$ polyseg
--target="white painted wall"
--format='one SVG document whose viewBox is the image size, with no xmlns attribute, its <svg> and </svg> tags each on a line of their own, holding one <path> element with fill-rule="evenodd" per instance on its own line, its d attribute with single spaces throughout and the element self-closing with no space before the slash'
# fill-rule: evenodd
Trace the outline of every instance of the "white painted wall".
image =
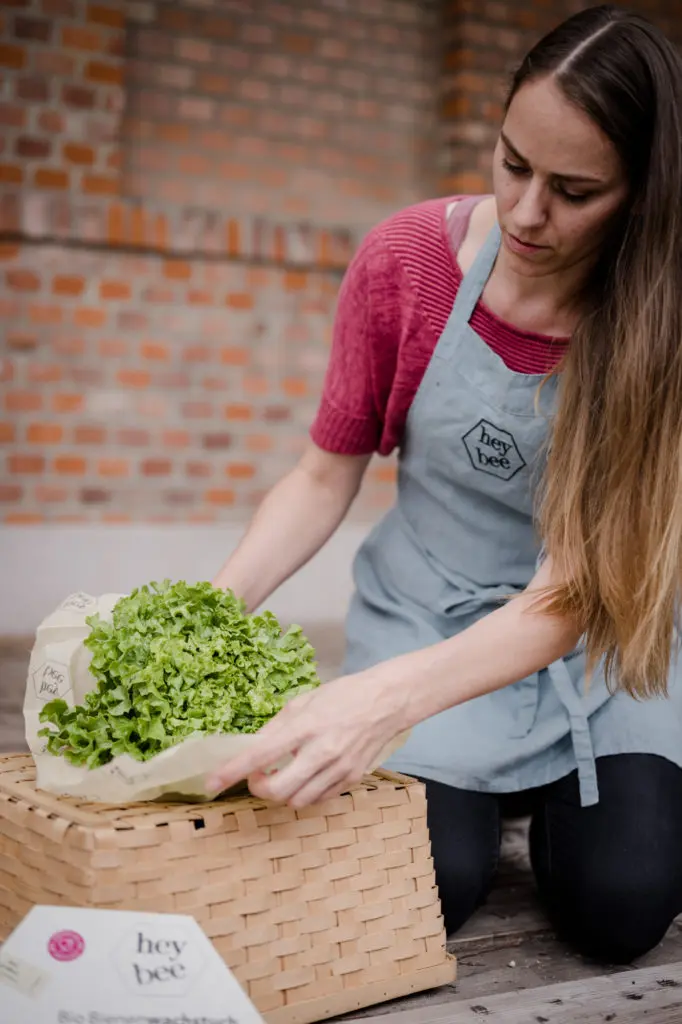
<svg viewBox="0 0 682 1024">
<path fill-rule="evenodd" d="M 141 525 L 106 525 L 4 526 L 0 531 L 0 636 L 32 634 L 39 622 L 73 591 L 92 593 L 127 593 L 137 585 L 166 578 L 194 581 L 211 578 L 240 539 L 243 527 L 237 524 L 207 526 L 202 524 L 173 526 Z M 351 568 L 353 556 L 369 529 L 364 525 L 344 525 L 320 553 L 272 596 L 267 605 L 284 624 L 294 621 L 305 623 L 332 622 L 343 619 L 352 590 Z"/>
</svg>

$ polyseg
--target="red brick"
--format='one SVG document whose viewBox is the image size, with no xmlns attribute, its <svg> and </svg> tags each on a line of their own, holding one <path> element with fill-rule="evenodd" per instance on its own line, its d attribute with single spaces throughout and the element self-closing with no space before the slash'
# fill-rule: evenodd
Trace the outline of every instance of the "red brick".
<svg viewBox="0 0 682 1024">
<path fill-rule="evenodd" d="M 103 281 L 100 285 L 99 293 L 102 300 L 116 300 L 129 299 L 131 294 L 131 289 L 129 283 L 122 281 Z"/>
<path fill-rule="evenodd" d="M 85 78 L 89 81 L 100 84 L 123 86 L 123 69 L 118 65 L 109 64 L 99 61 L 91 61 L 86 65 L 85 72 Z"/>
<path fill-rule="evenodd" d="M 272 450 L 273 446 L 273 439 L 271 435 L 267 434 L 253 434 L 246 437 L 246 447 L 248 451 L 261 453 Z"/>
<path fill-rule="evenodd" d="M 206 362 L 210 361 L 212 353 L 210 347 L 203 345 L 194 345 L 188 347 L 183 350 L 182 357 L 184 361 L 193 363 L 196 362 Z"/>
<path fill-rule="evenodd" d="M 142 298 L 144 302 L 165 303 L 172 303 L 175 299 L 175 292 L 170 288 L 150 287 L 145 289 L 142 294 Z"/>
<path fill-rule="evenodd" d="M 188 490 L 174 490 L 166 492 L 164 499 L 167 503 L 173 506 L 187 506 L 193 504 L 196 500 L 196 495 L 194 491 Z"/>
<path fill-rule="evenodd" d="M 4 522 L 8 524 L 26 526 L 39 524 L 43 522 L 43 517 L 38 513 L 32 513 L 24 512 L 22 513 L 9 513 L 4 516 Z"/>
<path fill-rule="evenodd" d="M 15 259 L 20 254 L 20 247 L 16 244 L 5 242 L 0 242 L 0 259 L 2 261 Z"/>
<path fill-rule="evenodd" d="M 90 4 L 87 13 L 87 18 L 89 22 L 111 28 L 123 29 L 125 25 L 125 17 L 123 13 L 120 9 L 102 4 Z"/>
<path fill-rule="evenodd" d="M 187 431 L 179 430 L 166 430 L 162 436 L 162 443 L 165 447 L 178 448 L 184 448 L 189 446 L 191 440 L 190 435 Z"/>
<path fill-rule="evenodd" d="M 85 405 L 85 401 L 83 396 L 79 394 L 55 394 L 52 399 L 52 407 L 55 412 L 60 413 L 64 413 L 79 412 L 83 410 Z"/>
<path fill-rule="evenodd" d="M 140 351 L 143 359 L 158 361 L 166 361 L 170 359 L 170 350 L 168 346 L 160 343 L 150 342 L 143 342 Z"/>
<path fill-rule="evenodd" d="M 20 184 L 23 180 L 24 177 L 22 168 L 16 165 L 4 164 L 0 164 L 0 182 L 10 184 Z"/>
<path fill-rule="evenodd" d="M 103 504 L 108 503 L 111 499 L 111 492 L 102 488 L 88 487 L 81 489 L 79 496 L 82 503 L 86 505 Z"/>
<path fill-rule="evenodd" d="M 105 443 L 106 439 L 106 431 L 100 427 L 87 425 L 77 426 L 74 432 L 74 441 L 78 444 L 96 445 L 99 446 Z"/>
<path fill-rule="evenodd" d="M 154 477 L 170 475 L 172 468 L 172 464 L 170 460 L 158 459 L 146 459 L 141 464 L 141 471 L 144 476 L 150 476 Z"/>
<path fill-rule="evenodd" d="M 86 459 L 76 456 L 60 456 L 54 459 L 54 469 L 56 473 L 60 475 L 81 476 L 85 475 L 87 467 Z"/>
<path fill-rule="evenodd" d="M 190 264 L 184 261 L 178 260 L 169 260 L 164 263 L 163 270 L 164 276 L 173 280 L 186 280 L 190 278 L 192 273 L 192 268 Z"/>
<path fill-rule="evenodd" d="M 29 307 L 29 318 L 32 323 L 43 325 L 53 325 L 62 322 L 62 309 L 58 306 L 50 306 L 34 305 Z"/>
<path fill-rule="evenodd" d="M 16 140 L 15 149 L 17 156 L 32 159 L 38 158 L 43 159 L 48 157 L 52 149 L 52 144 L 49 139 L 25 137 L 21 137 Z"/>
<path fill-rule="evenodd" d="M 14 25 L 14 33 L 17 38 L 41 42 L 48 42 L 52 34 L 52 24 L 46 19 L 37 18 L 22 16 L 17 16 Z"/>
<path fill-rule="evenodd" d="M 79 276 L 71 276 L 61 275 L 54 278 L 52 289 L 54 294 L 60 295 L 77 296 L 83 293 L 85 285 L 84 278 Z"/>
<path fill-rule="evenodd" d="M 77 165 L 92 165 L 95 160 L 95 150 L 90 146 L 74 143 L 66 143 L 63 148 L 63 154 L 66 160 Z"/>
<path fill-rule="evenodd" d="M 6 341 L 7 348 L 13 351 L 20 352 L 26 352 L 35 351 L 38 347 L 38 338 L 34 335 L 30 335 L 12 331 L 7 334 Z"/>
<path fill-rule="evenodd" d="M 225 416 L 228 420 L 241 421 L 250 421 L 253 417 L 253 408 L 249 405 L 237 403 L 233 403 L 226 406 L 225 411 Z"/>
<path fill-rule="evenodd" d="M 47 15 L 60 18 L 75 18 L 77 14 L 74 0 L 42 0 L 42 12 Z"/>
<path fill-rule="evenodd" d="M 17 105 L 5 103 L 0 103 L 0 125 L 10 127 L 23 128 L 26 121 L 26 111 L 21 107 Z"/>
<path fill-rule="evenodd" d="M 79 307 L 74 312 L 74 322 L 79 326 L 93 328 L 100 327 L 104 325 L 106 321 L 106 312 L 100 309 L 91 307 Z"/>
<path fill-rule="evenodd" d="M 58 134 L 63 132 L 65 127 L 64 119 L 61 114 L 53 111 L 41 111 L 38 115 L 37 122 L 39 128 L 43 131 L 49 132 L 53 134 Z"/>
<path fill-rule="evenodd" d="M 69 177 L 67 172 L 50 168 L 42 168 L 35 171 L 33 180 L 35 187 L 64 190 L 69 188 Z"/>
<path fill-rule="evenodd" d="M 109 458 L 100 460 L 97 465 L 97 469 L 98 475 L 105 477 L 120 478 L 127 477 L 130 473 L 130 464 L 128 460 L 118 458 Z"/>
<path fill-rule="evenodd" d="M 116 439 L 118 444 L 129 447 L 146 447 L 150 445 L 151 441 L 151 437 L 148 431 L 135 428 L 126 428 L 119 431 Z"/>
<path fill-rule="evenodd" d="M 95 101 L 95 93 L 93 89 L 80 86 L 67 85 L 63 87 L 62 94 L 62 100 L 66 105 L 82 109 L 90 109 L 94 107 Z"/>
<path fill-rule="evenodd" d="M 27 430 L 27 442 L 37 444 L 57 444 L 63 439 L 63 429 L 61 425 L 57 424 L 31 424 Z"/>
<path fill-rule="evenodd" d="M 65 54 L 51 51 L 34 52 L 32 56 L 34 70 L 42 74 L 50 76 L 58 75 L 63 77 L 70 78 L 74 77 L 76 73 L 76 63 L 73 57 Z"/>
<path fill-rule="evenodd" d="M 267 406 L 264 410 L 263 417 L 268 422 L 283 422 L 291 418 L 291 409 L 285 406 Z"/>
<path fill-rule="evenodd" d="M 0 383 L 6 383 L 12 381 L 14 378 L 14 363 L 9 359 L 0 359 Z"/>
<path fill-rule="evenodd" d="M 21 269 L 7 271 L 5 276 L 8 287 L 14 290 L 31 292 L 39 290 L 41 282 L 37 274 L 27 270 Z"/>
<path fill-rule="evenodd" d="M 233 479 L 250 479 L 254 477 L 256 473 L 254 465 L 249 463 L 232 463 L 227 466 L 226 472 L 227 476 Z"/>
<path fill-rule="evenodd" d="M 213 417 L 213 407 L 210 402 L 192 401 L 184 404 L 182 408 L 182 415 L 189 419 L 204 419 Z"/>
<path fill-rule="evenodd" d="M 308 384 L 306 380 L 302 378 L 295 378 L 285 378 L 282 382 L 282 389 L 285 394 L 290 397 L 303 397 L 308 394 Z"/>
<path fill-rule="evenodd" d="M 63 370 L 61 366 L 57 364 L 41 363 L 33 363 L 28 365 L 27 372 L 28 379 L 32 383 L 55 383 L 61 381 L 63 374 Z"/>
<path fill-rule="evenodd" d="M 226 298 L 226 303 L 230 308 L 247 310 L 252 309 L 254 304 L 253 296 L 247 293 L 230 293 Z"/>
<path fill-rule="evenodd" d="M 97 175 L 91 174 L 83 176 L 82 183 L 83 190 L 86 194 L 105 196 L 103 195 L 117 196 L 120 192 L 120 184 L 117 177 L 110 177 L 103 175 Z"/>
<path fill-rule="evenodd" d="M 288 33 L 283 35 L 281 39 L 281 43 L 284 49 L 288 52 L 299 56 L 312 54 L 315 48 L 315 40 L 312 36 L 301 34 Z"/>
<path fill-rule="evenodd" d="M 212 489 L 207 491 L 204 497 L 206 502 L 210 504 L 222 506 L 229 506 L 234 504 L 235 498 L 234 490 L 229 489 Z"/>
<path fill-rule="evenodd" d="M 189 462 L 188 462 L 185 468 L 186 475 L 191 479 L 205 479 L 210 478 L 213 474 L 213 466 L 208 462 L 194 460 Z"/>
<path fill-rule="evenodd" d="M 151 380 L 151 374 L 147 371 L 128 369 L 121 369 L 118 373 L 116 378 L 119 384 L 126 387 L 141 389 L 149 387 Z"/>
<path fill-rule="evenodd" d="M 20 501 L 23 497 L 24 489 L 16 485 L 0 485 L 0 503 L 12 503 Z"/>
<path fill-rule="evenodd" d="M 243 389 L 246 394 L 257 395 L 264 395 L 268 393 L 269 389 L 269 383 L 266 377 L 244 377 L 242 384 Z"/>
<path fill-rule="evenodd" d="M 208 450 L 224 450 L 232 447 L 233 441 L 232 435 L 228 433 L 212 433 L 204 435 L 202 442 L 204 448 Z"/>
<path fill-rule="evenodd" d="M 94 387 L 102 387 L 104 374 L 100 366 L 83 366 L 75 365 L 70 368 L 70 376 L 74 383 Z"/>
<path fill-rule="evenodd" d="M 47 102 L 49 95 L 49 84 L 47 78 L 40 76 L 28 76 L 17 79 L 15 86 L 15 94 L 17 98 L 25 102 Z"/>
<path fill-rule="evenodd" d="M 9 472 L 17 475 L 24 474 L 39 474 L 43 472 L 45 468 L 45 460 L 43 456 L 37 455 L 31 455 L 17 454 L 8 457 L 8 466 Z"/>
<path fill-rule="evenodd" d="M 24 67 L 26 63 L 26 52 L 25 48 L 0 42 L 0 66 L 16 69 L 20 69 Z"/>
<path fill-rule="evenodd" d="M 130 347 L 128 343 L 121 339 L 103 339 L 99 344 L 98 348 L 99 354 L 105 358 L 122 358 L 128 355 Z"/>
<path fill-rule="evenodd" d="M 92 51 L 99 51 L 103 49 L 103 38 L 100 32 L 95 29 L 72 25 L 62 28 L 61 41 L 63 47 Z"/>
<path fill-rule="evenodd" d="M 16 436 L 15 427 L 13 423 L 0 423 L 0 443 L 10 443 L 14 441 Z"/>
<path fill-rule="evenodd" d="M 52 486 L 40 485 L 35 490 L 35 498 L 40 504 L 59 503 L 66 501 L 68 497 L 68 490 L 65 488 L 60 488 Z"/>
<path fill-rule="evenodd" d="M 17 392 L 9 392 L 5 394 L 5 408 L 10 412 L 32 412 L 42 409 L 43 403 L 42 395 L 38 392 L 15 391 Z"/>
</svg>

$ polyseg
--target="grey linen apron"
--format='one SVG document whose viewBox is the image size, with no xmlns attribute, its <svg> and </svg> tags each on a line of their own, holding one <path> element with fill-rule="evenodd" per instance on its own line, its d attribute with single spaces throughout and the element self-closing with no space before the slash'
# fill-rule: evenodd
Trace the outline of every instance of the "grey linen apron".
<svg viewBox="0 0 682 1024">
<path fill-rule="evenodd" d="M 542 376 L 513 373 L 468 323 L 495 263 L 500 244 L 500 229 L 495 225 L 460 287 L 449 319 L 440 338 L 409 413 L 400 457 L 397 504 L 371 532 L 355 558 L 355 589 L 346 624 L 347 646 L 345 672 L 355 672 L 399 654 L 422 648 L 457 634 L 526 586 L 539 565 L 540 545 L 533 522 L 534 499 L 557 385 L 554 378 L 537 395 Z M 594 758 L 619 753 L 654 753 L 682 766 L 682 670 L 671 659 L 670 696 L 640 702 L 619 691 L 611 696 L 599 672 L 586 691 L 584 653 L 579 650 L 511 686 L 451 708 L 416 726 L 406 744 L 385 766 L 466 789 L 497 793 L 514 792 L 550 783 L 578 769 L 582 806 L 599 802 Z M 429 686 L 428 677 L 414 683 Z"/>
</svg>

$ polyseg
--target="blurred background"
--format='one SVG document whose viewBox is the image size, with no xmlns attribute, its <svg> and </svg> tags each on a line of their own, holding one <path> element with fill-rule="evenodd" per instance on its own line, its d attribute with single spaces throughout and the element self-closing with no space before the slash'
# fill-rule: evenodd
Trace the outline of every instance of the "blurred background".
<svg viewBox="0 0 682 1024">
<path fill-rule="evenodd" d="M 0 446 L 0 731 L 0 746 L 17 746 L 18 706 L 32 634 L 41 618 L 72 591 L 120 592 L 157 578 L 211 578 L 236 542 L 263 494 L 299 455 L 316 409 L 328 355 L 337 290 L 352 251 L 371 226 L 402 206 L 440 194 L 485 192 L 508 71 L 540 34 L 589 3 L 552 0 L 0 0 Z M 286 621 L 301 620 L 315 640 L 326 674 L 337 668 L 352 556 L 367 528 L 393 501 L 394 461 L 376 460 L 347 524 L 315 561 L 275 595 L 269 606 Z M 633 0 L 628 6 L 646 14 L 682 43 L 682 0 Z"/>
</svg>

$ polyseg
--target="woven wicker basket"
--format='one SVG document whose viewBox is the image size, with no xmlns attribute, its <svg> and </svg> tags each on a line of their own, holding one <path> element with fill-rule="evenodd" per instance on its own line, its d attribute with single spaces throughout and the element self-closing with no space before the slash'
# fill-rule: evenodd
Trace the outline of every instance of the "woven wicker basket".
<svg viewBox="0 0 682 1024">
<path fill-rule="evenodd" d="M 454 981 L 455 961 L 446 955 L 444 928 L 433 874 L 423 786 L 409 778 L 378 771 L 349 793 L 317 807 L 296 811 L 244 796 L 223 799 L 210 804 L 140 804 L 117 807 L 55 797 L 35 789 L 33 761 L 25 755 L 0 756 L 0 940 L 5 938 L 35 903 L 189 914 L 195 917 L 269 1024 L 305 1024 Z"/>
</svg>

